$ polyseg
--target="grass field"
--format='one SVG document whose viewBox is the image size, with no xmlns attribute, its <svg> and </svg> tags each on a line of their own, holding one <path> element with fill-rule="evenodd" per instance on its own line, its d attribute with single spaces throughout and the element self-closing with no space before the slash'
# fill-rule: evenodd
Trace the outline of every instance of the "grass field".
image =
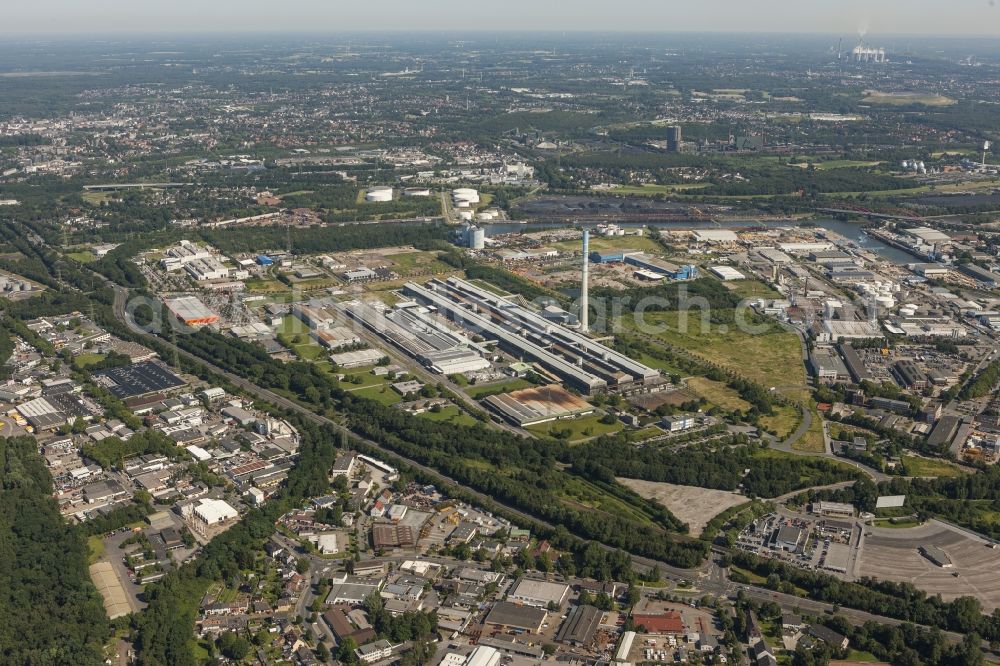
<svg viewBox="0 0 1000 666">
<path fill-rule="evenodd" d="M 788 388 L 799 397 L 804 393 L 806 374 L 802 357 L 800 341 L 795 334 L 775 326 L 770 326 L 767 333 L 756 335 L 723 325 L 709 324 L 704 325 L 699 311 L 690 312 L 685 324 L 677 312 L 663 312 L 645 313 L 645 324 L 665 328 L 654 335 L 667 343 L 690 351 L 705 359 L 726 367 L 767 388 L 773 387 Z"/>
<path fill-rule="evenodd" d="M 74 366 L 81 369 L 100 362 L 105 359 L 105 355 L 96 353 L 84 353 L 76 356 L 73 360 Z"/>
<path fill-rule="evenodd" d="M 800 421 L 800 410 L 791 405 L 776 407 L 773 415 L 765 416 L 760 419 L 762 426 L 771 431 L 775 432 L 777 437 L 783 439 L 792 433 L 798 425 Z"/>
<path fill-rule="evenodd" d="M 768 299 L 782 298 L 781 294 L 763 282 L 756 280 L 744 280 L 742 281 L 725 283 L 725 285 L 732 293 L 736 294 L 745 299 L 770 298 Z"/>
<path fill-rule="evenodd" d="M 720 382 L 713 381 L 703 377 L 690 377 L 686 381 L 688 387 L 696 393 L 720 408 L 731 411 L 736 410 L 744 411 L 750 408 L 750 403 L 742 399 L 737 392 Z"/>
<path fill-rule="evenodd" d="M 956 477 L 962 475 L 962 470 L 958 467 L 946 461 L 930 459 L 916 456 L 907 455 L 902 457 L 903 464 L 906 469 L 908 476 L 917 477 Z"/>
<path fill-rule="evenodd" d="M 377 385 L 353 390 L 348 385 L 347 390 L 358 396 L 374 400 L 384 405 L 393 405 L 401 401 L 402 397 L 387 384 Z"/>
<path fill-rule="evenodd" d="M 792 444 L 793 449 L 799 451 L 818 453 L 822 453 L 826 451 L 826 446 L 823 431 L 823 421 L 813 404 L 810 408 L 812 412 L 812 422 L 809 428 L 803 436 L 797 441 Z"/>
<path fill-rule="evenodd" d="M 286 292 L 290 290 L 288 286 L 276 280 L 270 279 L 251 278 L 245 282 L 247 290 L 254 293 L 265 293 Z"/>
<path fill-rule="evenodd" d="M 462 411 L 456 406 L 444 407 L 440 412 L 426 412 L 418 416 L 433 421 L 446 422 L 460 425 L 471 426 L 479 422 L 471 416 Z"/>
<path fill-rule="evenodd" d="M 591 251 L 635 250 L 653 253 L 658 253 L 664 251 L 658 242 L 645 236 L 596 237 L 592 235 L 589 242 Z M 552 244 L 552 247 L 562 251 L 571 252 L 580 250 L 580 240 L 560 241 Z"/>
<path fill-rule="evenodd" d="M 615 193 L 644 196 L 682 192 L 707 188 L 710 185 L 706 183 L 681 183 L 683 184 L 661 185 L 652 184 L 630 185 L 620 185 L 611 190 Z"/>
<path fill-rule="evenodd" d="M 864 103 L 888 106 L 896 106 L 919 105 L 935 107 L 949 106 L 955 104 L 955 100 L 936 93 L 924 92 L 892 92 L 866 91 L 866 95 L 860 101 Z"/>
<path fill-rule="evenodd" d="M 67 257 L 79 263 L 86 264 L 96 261 L 96 256 L 92 253 L 88 251 L 75 251 L 77 252 L 65 253 Z"/>
<path fill-rule="evenodd" d="M 80 197 L 89 204 L 98 205 L 104 202 L 114 199 L 114 194 L 110 192 L 92 191 L 84 191 Z"/>
<path fill-rule="evenodd" d="M 91 535 L 87 540 L 89 554 L 88 555 L 88 564 L 93 564 L 102 559 L 105 553 L 105 547 L 102 535 Z"/>
<path fill-rule="evenodd" d="M 533 434 L 543 437 L 552 436 L 554 432 L 569 430 L 570 434 L 566 441 L 573 442 L 616 432 L 625 426 L 618 420 L 610 424 L 606 424 L 599 422 L 603 415 L 597 414 L 590 416 L 569 420 L 554 421 L 526 427 L 525 429 Z"/>
<path fill-rule="evenodd" d="M 641 509 L 609 494 L 599 487 L 579 477 L 574 476 L 569 479 L 562 493 L 565 502 L 575 508 L 586 508 L 608 513 L 615 516 L 620 516 L 643 523 L 652 523 L 651 517 Z"/>
</svg>

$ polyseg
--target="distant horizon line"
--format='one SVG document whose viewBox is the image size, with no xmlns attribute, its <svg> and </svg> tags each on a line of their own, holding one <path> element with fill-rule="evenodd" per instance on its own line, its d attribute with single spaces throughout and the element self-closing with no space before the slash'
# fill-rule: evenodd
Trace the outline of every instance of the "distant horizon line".
<svg viewBox="0 0 1000 666">
<path fill-rule="evenodd" d="M 650 37 L 677 35 L 772 36 L 802 36 L 847 37 L 863 39 L 886 38 L 952 39 L 995 40 L 1000 36 L 983 33 L 935 33 L 873 32 L 860 35 L 856 32 L 780 30 L 758 31 L 695 28 L 658 31 L 631 29 L 586 29 L 574 28 L 559 30 L 544 29 L 480 28 L 454 28 L 444 29 L 399 27 L 375 29 L 361 28 L 346 28 L 333 31 L 304 29 L 272 30 L 249 29 L 177 31 L 136 30 L 116 32 L 29 32 L 0 30 L 1 37 L 25 40 L 47 40 L 66 39 L 102 41 L 112 39 L 120 40 L 158 38 L 201 38 L 246 36 L 331 37 L 354 35 L 385 36 L 450 35 L 488 35 L 565 37 L 585 35 L 638 35 Z"/>
</svg>

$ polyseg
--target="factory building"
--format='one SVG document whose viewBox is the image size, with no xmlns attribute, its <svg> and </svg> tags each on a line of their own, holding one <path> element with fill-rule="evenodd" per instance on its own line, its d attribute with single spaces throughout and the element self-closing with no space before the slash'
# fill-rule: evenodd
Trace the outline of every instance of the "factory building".
<svg viewBox="0 0 1000 666">
<path fill-rule="evenodd" d="M 733 268 L 728 266 L 713 266 L 708 269 L 723 281 L 733 281 L 745 279 L 745 275 Z"/>
<path fill-rule="evenodd" d="M 178 244 L 167 249 L 164 253 L 164 257 L 161 261 L 161 266 L 166 270 L 170 271 L 182 269 L 186 264 L 192 261 L 207 259 L 213 257 L 212 253 L 206 248 L 198 245 L 187 240 L 181 240 Z"/>
<path fill-rule="evenodd" d="M 449 375 L 488 369 L 491 363 L 474 348 L 470 340 L 452 331 L 442 323 L 436 320 L 423 308 L 411 307 L 398 307 L 394 309 L 380 309 L 368 303 L 353 301 L 342 305 L 346 314 L 423 364 L 427 368 L 437 373 Z"/>
<path fill-rule="evenodd" d="M 560 377 L 567 385 L 588 394 L 611 390 L 629 393 L 652 390 L 663 384 L 659 371 L 637 362 L 579 332 L 553 324 L 539 313 L 457 278 L 450 278 L 445 281 L 435 279 L 423 286 L 413 283 L 405 284 L 404 291 L 422 303 L 435 307 L 443 315 L 480 335 L 498 341 L 501 348 L 522 360 L 534 362 Z"/>
<path fill-rule="evenodd" d="M 833 348 L 829 346 L 817 346 L 810 352 L 809 359 L 813 372 L 818 380 L 829 384 L 850 381 L 851 375 L 846 365 L 837 355 Z"/>
<path fill-rule="evenodd" d="M 905 387 L 912 390 L 921 390 L 927 386 L 927 378 L 912 360 L 903 359 L 893 364 L 892 369 L 893 374 L 900 383 Z"/>
<path fill-rule="evenodd" d="M 208 257 L 196 259 L 185 263 L 183 267 L 192 279 L 198 282 L 225 279 L 230 276 L 230 269 L 224 265 L 216 256 L 209 256 Z"/>
<path fill-rule="evenodd" d="M 562 606 L 569 594 L 570 589 L 568 585 L 544 581 L 522 578 L 508 595 L 508 600 L 518 604 L 540 608 L 544 608 L 551 604 Z"/>
<path fill-rule="evenodd" d="M 318 304 L 314 305 L 302 303 L 293 303 L 291 311 L 292 315 L 299 319 L 307 326 L 312 329 L 321 330 L 328 330 L 338 326 L 338 318 L 335 311 Z"/>
<path fill-rule="evenodd" d="M 825 517 L 849 518 L 854 516 L 855 509 L 852 504 L 826 501 L 818 501 L 813 504 L 812 509 L 814 514 Z"/>
<path fill-rule="evenodd" d="M 590 262 L 599 264 L 616 263 L 623 263 L 626 257 L 626 253 L 620 250 L 600 251 L 593 251 L 589 253 Z"/>
<path fill-rule="evenodd" d="M 323 330 L 313 330 L 310 335 L 322 346 L 328 349 L 335 350 L 354 345 L 361 344 L 361 339 L 350 328 L 343 326 L 335 326 L 335 327 Z"/>
<path fill-rule="evenodd" d="M 845 366 L 854 382 L 859 384 L 863 381 L 868 381 L 872 380 L 872 375 L 867 369 L 855 350 L 850 344 L 844 343 L 837 347 L 844 361 Z"/>
<path fill-rule="evenodd" d="M 534 387 L 488 397 L 483 400 L 483 404 L 515 426 L 522 427 L 563 419 L 592 414 L 595 410 L 590 404 L 557 385 Z"/>
<path fill-rule="evenodd" d="M 680 270 L 678 266 L 669 262 L 664 261 L 641 252 L 639 253 L 629 253 L 624 256 L 624 263 L 635 266 L 642 270 L 657 274 L 663 277 L 672 276 Z"/>
<path fill-rule="evenodd" d="M 709 243 L 731 244 L 738 242 L 738 236 L 734 231 L 726 229 L 700 229 L 693 232 L 695 238 L 698 242 Z"/>
<path fill-rule="evenodd" d="M 199 500 L 193 509 L 193 515 L 206 524 L 211 525 L 219 524 L 236 518 L 240 515 L 233 507 L 223 500 L 207 498 Z"/>
<path fill-rule="evenodd" d="M 986 288 L 992 289 L 996 287 L 1000 284 L 1000 274 L 995 273 L 974 264 L 961 264 L 956 267 L 959 272 L 977 281 L 977 283 Z"/>
<path fill-rule="evenodd" d="M 337 353 L 330 356 L 332 362 L 342 369 L 350 369 L 372 365 L 374 365 L 386 358 L 386 354 L 380 350 L 374 349 L 365 349 L 356 351 Z"/>
<path fill-rule="evenodd" d="M 219 316 L 210 310 L 201 300 L 194 296 L 182 296 L 174 298 L 165 299 L 164 303 L 170 312 L 178 319 L 188 326 L 202 326 L 214 324 L 219 322 Z"/>
</svg>

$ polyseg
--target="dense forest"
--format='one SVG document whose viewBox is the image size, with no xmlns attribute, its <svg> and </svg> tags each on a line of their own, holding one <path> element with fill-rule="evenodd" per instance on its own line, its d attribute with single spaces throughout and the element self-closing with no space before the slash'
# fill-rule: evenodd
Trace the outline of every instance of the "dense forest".
<svg viewBox="0 0 1000 666">
<path fill-rule="evenodd" d="M 804 457 L 783 457 L 758 455 L 763 452 L 753 445 L 702 445 L 671 451 L 652 446 L 638 448 L 624 437 L 607 437 L 566 449 L 565 459 L 571 463 L 573 470 L 587 477 L 613 481 L 615 476 L 733 491 L 742 486 L 749 497 L 771 498 L 804 488 L 860 478 L 859 472 L 826 460 Z"/>
<path fill-rule="evenodd" d="M 960 399 L 965 400 L 980 398 L 991 393 L 1000 380 L 1000 361 L 994 361 L 989 364 L 967 384 L 963 387 L 960 393 Z"/>
<path fill-rule="evenodd" d="M 95 665 L 103 663 L 101 648 L 109 633 L 109 625 L 101 599 L 90 580 L 87 568 L 87 547 L 80 533 L 65 523 L 52 496 L 51 478 L 32 437 L 0 439 L 0 619 L 0 662 L 7 664 L 54 664 Z"/>
<path fill-rule="evenodd" d="M 441 224 L 403 223 L 383 223 L 379 224 L 297 228 L 291 235 L 293 253 L 309 254 L 406 245 L 422 245 L 435 240 L 446 240 L 452 230 Z M 284 250 L 287 244 L 287 232 L 284 226 L 205 230 L 201 232 L 201 237 L 225 253 L 251 253 Z"/>
</svg>

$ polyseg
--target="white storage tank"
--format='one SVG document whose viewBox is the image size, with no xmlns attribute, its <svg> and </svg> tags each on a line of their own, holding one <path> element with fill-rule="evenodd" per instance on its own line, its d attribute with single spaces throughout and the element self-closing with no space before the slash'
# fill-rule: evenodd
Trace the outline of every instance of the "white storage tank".
<svg viewBox="0 0 1000 666">
<path fill-rule="evenodd" d="M 467 202 L 468 204 L 479 203 L 480 197 L 477 190 L 470 188 L 457 188 L 452 191 L 453 198 L 457 205 L 461 205 L 462 202 Z"/>
<path fill-rule="evenodd" d="M 469 246 L 471 249 L 482 250 L 485 246 L 485 233 L 484 229 L 477 227 L 472 227 L 470 231 L 470 241 Z"/>
<path fill-rule="evenodd" d="M 365 198 L 366 202 L 389 202 L 393 200 L 393 188 L 384 186 L 370 188 L 367 192 Z"/>
</svg>

